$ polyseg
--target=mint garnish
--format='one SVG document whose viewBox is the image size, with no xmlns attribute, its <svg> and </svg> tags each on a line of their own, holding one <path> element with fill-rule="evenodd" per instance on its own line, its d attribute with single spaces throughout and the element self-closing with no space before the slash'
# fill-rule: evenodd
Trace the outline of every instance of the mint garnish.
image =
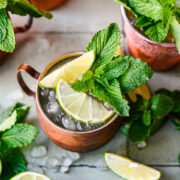
<svg viewBox="0 0 180 180">
<path fill-rule="evenodd" d="M 130 108 L 127 101 L 123 95 L 128 92 L 133 90 L 145 83 L 146 83 L 149 78 L 153 75 L 153 72 L 149 66 L 144 62 L 139 59 L 134 58 L 129 56 L 114 56 L 120 43 L 120 31 L 117 24 L 110 24 L 107 28 L 97 32 L 91 40 L 87 48 L 88 51 L 94 50 L 96 55 L 96 59 L 91 69 L 83 75 L 81 80 L 78 80 L 71 85 L 74 90 L 80 92 L 89 92 L 100 100 L 106 102 L 115 109 L 120 116 L 129 116 L 129 112 Z"/>
<path fill-rule="evenodd" d="M 22 16 L 28 15 L 32 16 L 30 17 L 38 18 L 43 16 L 49 19 L 53 17 L 52 16 L 51 13 L 47 12 L 48 11 L 39 10 L 36 8 L 31 4 L 25 0 L 0 0 L 0 50 L 7 52 L 13 52 L 13 51 L 15 47 L 15 39 L 13 27 L 10 19 L 8 15 L 8 12 Z"/>
</svg>

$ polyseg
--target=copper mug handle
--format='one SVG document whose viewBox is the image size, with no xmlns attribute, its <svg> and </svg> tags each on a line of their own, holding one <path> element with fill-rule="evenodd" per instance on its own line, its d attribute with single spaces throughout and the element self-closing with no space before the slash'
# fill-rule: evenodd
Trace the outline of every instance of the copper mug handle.
<svg viewBox="0 0 180 180">
<path fill-rule="evenodd" d="M 36 93 L 29 88 L 24 81 L 21 74 L 21 71 L 23 71 L 27 73 L 32 77 L 37 80 L 39 79 L 40 73 L 38 72 L 33 68 L 27 64 L 21 64 L 17 70 L 16 74 L 17 78 L 17 80 L 23 91 L 29 96 L 34 98 L 35 100 L 36 96 Z"/>
</svg>

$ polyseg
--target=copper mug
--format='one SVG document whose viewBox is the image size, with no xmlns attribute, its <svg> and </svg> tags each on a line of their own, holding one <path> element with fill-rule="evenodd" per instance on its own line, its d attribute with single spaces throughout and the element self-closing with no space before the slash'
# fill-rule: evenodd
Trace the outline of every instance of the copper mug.
<svg viewBox="0 0 180 180">
<path fill-rule="evenodd" d="M 125 28 L 126 38 L 128 46 L 130 52 L 135 58 L 139 58 L 144 61 L 147 62 L 154 71 L 163 71 L 171 69 L 179 63 L 180 63 L 180 54 L 179 54 L 175 43 L 157 43 L 149 39 L 136 30 L 130 22 L 127 16 L 125 8 L 121 5 L 121 10 L 124 22 Z"/>
<path fill-rule="evenodd" d="M 106 124 L 101 127 L 97 129 L 85 132 L 80 132 L 67 130 L 57 125 L 51 121 L 43 111 L 40 104 L 39 99 L 39 95 L 38 86 L 39 82 L 50 68 L 59 62 L 64 60 L 70 57 L 74 57 L 83 54 L 83 52 L 71 52 L 73 53 L 68 53 L 63 55 L 59 58 L 54 61 L 53 61 L 48 65 L 45 68 L 41 73 L 38 72 L 30 66 L 26 64 L 21 64 L 18 69 L 17 72 L 17 79 L 21 87 L 26 94 L 34 98 L 36 102 L 36 108 L 38 120 L 42 128 L 47 136 L 57 145 L 65 149 L 72 151 L 81 152 L 85 152 L 93 150 L 103 145 L 111 139 L 119 129 L 121 124 L 121 118 L 117 115 L 113 116 Z M 37 83 L 36 92 L 31 91 L 29 88 L 25 83 L 21 75 L 21 71 L 24 71 L 37 80 Z"/>
</svg>

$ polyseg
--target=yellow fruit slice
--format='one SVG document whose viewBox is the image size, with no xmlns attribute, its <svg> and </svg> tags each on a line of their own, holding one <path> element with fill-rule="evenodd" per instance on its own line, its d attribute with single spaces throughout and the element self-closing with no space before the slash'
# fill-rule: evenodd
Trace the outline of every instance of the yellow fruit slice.
<svg viewBox="0 0 180 180">
<path fill-rule="evenodd" d="M 136 102 L 137 99 L 136 94 L 138 94 L 145 98 L 145 99 L 149 100 L 151 97 L 151 93 L 149 87 L 145 84 L 143 84 L 143 85 L 138 88 L 137 88 L 134 90 L 128 93 L 129 98 L 133 101 Z"/>
<path fill-rule="evenodd" d="M 2 172 L 2 167 L 1 158 L 0 160 L 0 176 Z"/>
<path fill-rule="evenodd" d="M 61 78 L 66 81 L 66 82 L 71 84 L 72 83 L 76 81 L 81 74 L 83 74 L 89 70 L 93 63 L 95 59 L 95 55 L 94 51 L 90 51 L 75 59 L 61 66 L 46 76 L 40 81 L 40 85 L 49 88 L 55 88 L 58 81 Z"/>
<path fill-rule="evenodd" d="M 127 158 L 123 157 L 122 156 L 110 153 L 105 153 L 105 161 L 108 167 L 114 172 L 118 175 L 127 180 L 156 180 L 160 179 L 161 173 L 157 170 L 153 168 L 147 166 L 140 163 L 135 162 Z"/>
<path fill-rule="evenodd" d="M 61 78 L 57 84 L 56 91 L 57 98 L 61 107 L 68 115 L 72 117 L 76 120 L 81 121 L 85 123 L 87 122 L 92 123 L 98 123 L 103 122 L 110 118 L 114 113 L 113 111 L 107 109 L 104 105 L 85 93 L 81 92 L 77 92 L 73 90 L 69 84 L 62 79 Z"/>
<path fill-rule="evenodd" d="M 27 172 L 23 172 L 17 175 L 16 175 L 9 180 L 50 180 L 50 178 L 42 174 L 34 172 L 26 171 Z"/>
</svg>

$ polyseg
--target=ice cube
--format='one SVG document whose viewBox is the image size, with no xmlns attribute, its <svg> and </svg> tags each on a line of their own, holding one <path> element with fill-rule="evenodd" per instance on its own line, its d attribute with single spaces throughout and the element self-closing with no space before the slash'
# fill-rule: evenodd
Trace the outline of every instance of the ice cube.
<svg viewBox="0 0 180 180">
<path fill-rule="evenodd" d="M 46 107 L 46 109 L 47 113 L 51 114 L 55 114 L 59 113 L 59 104 L 55 101 L 56 102 L 49 101 Z"/>
<path fill-rule="evenodd" d="M 74 162 L 73 161 L 71 158 L 67 157 L 68 158 L 65 158 L 61 168 L 60 171 L 63 173 L 65 173 L 69 171 L 69 169 L 70 165 Z"/>
<path fill-rule="evenodd" d="M 41 95 L 45 97 L 49 95 L 49 90 L 43 87 L 44 88 L 40 88 L 43 89 L 41 91 Z"/>
<path fill-rule="evenodd" d="M 32 157 L 38 158 L 45 157 L 47 154 L 47 148 L 44 146 L 37 146 L 33 148 L 31 154 Z"/>
<path fill-rule="evenodd" d="M 72 118 L 66 115 L 63 117 L 62 118 L 62 124 L 66 129 L 75 131 L 76 130 L 76 126 L 75 123 Z"/>
<path fill-rule="evenodd" d="M 138 149 L 144 149 L 147 145 L 146 141 L 141 141 L 143 142 L 139 142 L 136 144 Z"/>
<path fill-rule="evenodd" d="M 60 159 L 59 159 L 56 157 L 48 157 L 46 164 L 46 165 L 48 169 L 49 170 L 53 172 L 55 172 L 59 171 L 60 167 L 63 163 L 64 159 L 64 157 L 63 157 Z"/>
<path fill-rule="evenodd" d="M 80 153 L 68 151 L 66 151 L 68 156 L 74 161 L 76 161 L 80 159 Z"/>
<path fill-rule="evenodd" d="M 43 170 L 37 165 L 32 163 L 30 163 L 27 165 L 27 169 L 30 171 L 38 172 L 39 173 L 43 174 Z"/>
<path fill-rule="evenodd" d="M 76 126 L 77 124 L 77 128 L 79 131 L 83 131 L 83 128 L 80 122 L 77 122 Z"/>
</svg>

